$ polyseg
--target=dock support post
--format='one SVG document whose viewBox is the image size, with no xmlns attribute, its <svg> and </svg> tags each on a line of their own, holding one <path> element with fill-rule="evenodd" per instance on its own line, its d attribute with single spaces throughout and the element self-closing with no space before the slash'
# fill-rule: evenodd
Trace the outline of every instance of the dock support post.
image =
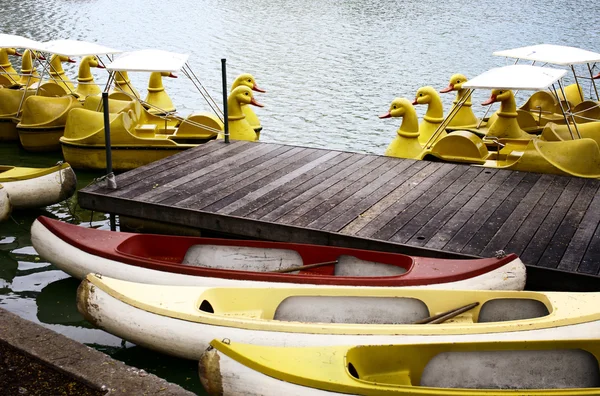
<svg viewBox="0 0 600 396">
<path fill-rule="evenodd" d="M 224 142 L 229 144 L 229 137 L 228 118 L 227 95 L 226 69 L 226 59 L 222 57 L 221 61 L 222 65 L 222 81 L 223 97 L 224 131 Z"/>
<path fill-rule="evenodd" d="M 104 121 L 105 142 L 106 156 L 106 174 L 107 188 L 115 190 L 117 187 L 116 180 L 112 168 L 112 154 L 111 149 L 110 126 L 108 92 L 102 92 L 102 98 Z M 111 231 L 116 231 L 116 226 L 115 215 L 111 213 L 109 214 L 110 220 L 110 227 Z"/>
</svg>

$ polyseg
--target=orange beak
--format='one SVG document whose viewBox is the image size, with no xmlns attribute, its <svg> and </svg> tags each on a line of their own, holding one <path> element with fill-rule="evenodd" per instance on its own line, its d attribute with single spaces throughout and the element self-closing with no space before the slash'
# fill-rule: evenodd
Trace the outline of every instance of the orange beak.
<svg viewBox="0 0 600 396">
<path fill-rule="evenodd" d="M 173 78 L 178 78 L 178 76 L 172 73 L 171 72 L 168 76 L 168 77 Z"/>
<path fill-rule="evenodd" d="M 415 98 L 415 99 L 412 103 L 413 107 L 415 105 L 418 105 L 419 104 L 417 98 Z"/>
<path fill-rule="evenodd" d="M 68 58 L 67 61 L 69 63 L 76 63 L 76 61 L 70 58 Z"/>
<path fill-rule="evenodd" d="M 599 79 L 600 77 L 600 73 L 596 74 L 598 75 L 593 76 L 593 79 Z"/>
<path fill-rule="evenodd" d="M 391 113 L 389 112 L 387 113 L 379 116 L 380 120 L 381 119 L 391 118 Z"/>
<path fill-rule="evenodd" d="M 16 50 L 14 55 L 20 57 L 22 56 L 22 53 L 20 53 L 17 51 Z"/>
<path fill-rule="evenodd" d="M 97 68 L 101 69 L 105 69 L 105 66 L 101 65 L 98 65 Z"/>
<path fill-rule="evenodd" d="M 494 95 L 492 94 L 489 99 L 482 103 L 482 105 L 489 105 L 495 102 L 496 102 L 496 95 Z"/>
<path fill-rule="evenodd" d="M 440 93 L 446 93 L 450 92 L 454 90 L 454 86 L 453 84 L 449 84 L 449 86 L 441 90 L 440 89 Z"/>
<path fill-rule="evenodd" d="M 42 55 L 40 54 L 36 57 L 40 60 L 46 60 L 46 58 Z"/>
<path fill-rule="evenodd" d="M 258 102 L 253 98 L 252 99 L 250 103 L 251 104 L 258 107 L 264 107 L 264 105 Z"/>
<path fill-rule="evenodd" d="M 255 84 L 254 84 L 252 88 L 252 90 L 263 93 L 266 93 L 266 91 L 260 88 Z"/>
</svg>

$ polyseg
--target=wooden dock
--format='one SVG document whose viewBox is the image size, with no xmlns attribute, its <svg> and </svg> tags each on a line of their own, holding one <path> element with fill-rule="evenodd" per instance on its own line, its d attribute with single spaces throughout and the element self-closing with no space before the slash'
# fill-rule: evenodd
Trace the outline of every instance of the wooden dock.
<svg viewBox="0 0 600 396">
<path fill-rule="evenodd" d="M 188 226 L 246 237 L 397 251 L 416 255 L 492 256 L 499 250 L 517 253 L 528 266 L 530 279 L 544 273 L 544 283 L 533 287 L 559 289 L 568 283 L 573 288 L 600 291 L 600 180 L 510 171 L 436 162 L 418 161 L 321 149 L 257 142 L 233 142 L 229 144 L 215 141 L 117 176 L 118 190 L 108 190 L 102 182 L 79 191 L 79 203 L 83 208 Z"/>
</svg>

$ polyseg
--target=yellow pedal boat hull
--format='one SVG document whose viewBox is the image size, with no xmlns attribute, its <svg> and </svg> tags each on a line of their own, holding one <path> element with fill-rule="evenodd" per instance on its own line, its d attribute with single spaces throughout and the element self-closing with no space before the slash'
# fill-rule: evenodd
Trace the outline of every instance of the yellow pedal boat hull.
<svg viewBox="0 0 600 396">
<path fill-rule="evenodd" d="M 202 384 L 210 395 L 293 395 L 316 394 L 399 395 L 461 395 L 468 396 L 537 395 L 596 395 L 600 393 L 600 372 L 598 362 L 600 355 L 600 339 L 591 340 L 539 341 L 522 341 L 389 345 L 312 347 L 301 348 L 262 346 L 215 340 L 200 359 L 199 373 Z"/>
<path fill-rule="evenodd" d="M 600 293 L 575 293 L 427 290 L 395 288 L 355 288 L 214 288 L 150 285 L 124 281 L 91 274 L 81 284 L 78 291 L 78 307 L 87 320 L 111 333 L 135 343 L 172 355 L 197 360 L 212 339 L 225 337 L 242 342 L 270 345 L 330 345 L 491 340 L 557 339 L 586 339 L 598 337 L 600 329 Z M 435 325 L 413 324 L 418 320 L 476 302 L 477 307 L 441 324 Z"/>
</svg>

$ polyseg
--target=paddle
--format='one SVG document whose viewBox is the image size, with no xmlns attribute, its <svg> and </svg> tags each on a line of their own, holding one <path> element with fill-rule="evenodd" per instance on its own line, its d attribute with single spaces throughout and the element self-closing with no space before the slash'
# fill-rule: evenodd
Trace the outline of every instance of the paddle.
<svg viewBox="0 0 600 396">
<path fill-rule="evenodd" d="M 464 306 L 446 311 L 415 322 L 412 324 L 438 324 L 443 322 L 469 310 L 479 305 L 479 302 L 475 302 Z"/>
<path fill-rule="evenodd" d="M 287 268 L 271 271 L 269 272 L 276 273 L 286 273 L 291 272 L 308 269 L 315 268 L 327 265 L 337 264 L 339 260 L 333 260 L 335 261 L 324 262 L 306 265 L 298 266 Z"/>
</svg>

